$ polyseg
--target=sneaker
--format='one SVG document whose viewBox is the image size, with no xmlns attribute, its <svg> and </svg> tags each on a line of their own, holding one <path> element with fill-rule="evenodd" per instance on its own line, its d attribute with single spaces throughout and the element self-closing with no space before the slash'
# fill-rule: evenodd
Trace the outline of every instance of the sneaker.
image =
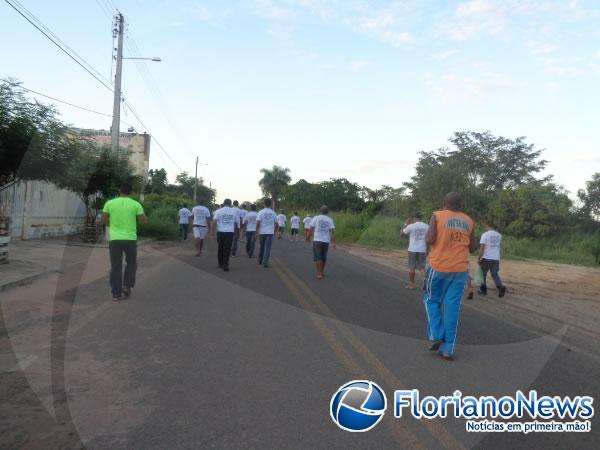
<svg viewBox="0 0 600 450">
<path fill-rule="evenodd" d="M 436 340 L 432 342 L 431 341 L 430 345 L 428 349 L 431 351 L 438 351 L 443 341 L 439 340 Z"/>
<path fill-rule="evenodd" d="M 478 291 L 479 296 L 480 295 L 485 295 L 483 296 L 487 295 L 487 291 L 484 291 L 480 289 Z"/>
<path fill-rule="evenodd" d="M 504 297 L 506 292 L 506 288 L 505 286 L 501 286 L 499 289 L 499 296 L 500 298 Z"/>
<path fill-rule="evenodd" d="M 228 266 L 224 266 L 223 269 L 225 272 L 229 272 L 229 267 Z"/>
<path fill-rule="evenodd" d="M 113 302 L 117 302 L 121 300 L 121 296 L 113 296 L 112 300 Z"/>
<path fill-rule="evenodd" d="M 440 357 L 445 360 L 448 361 L 453 361 L 454 359 L 452 355 L 447 353 L 442 353 L 444 352 L 440 353 Z"/>
<path fill-rule="evenodd" d="M 467 297 L 467 299 L 473 299 L 474 295 L 474 292 L 473 291 L 469 291 Z"/>
<path fill-rule="evenodd" d="M 123 288 L 123 296 L 127 298 L 131 296 L 131 288 L 127 287 L 128 288 Z"/>
</svg>

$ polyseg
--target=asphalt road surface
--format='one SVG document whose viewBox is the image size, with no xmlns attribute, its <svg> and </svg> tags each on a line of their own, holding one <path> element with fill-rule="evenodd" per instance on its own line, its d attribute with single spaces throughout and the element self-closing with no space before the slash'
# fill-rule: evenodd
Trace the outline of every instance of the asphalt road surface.
<svg viewBox="0 0 600 450">
<path fill-rule="evenodd" d="M 310 243 L 274 241 L 271 268 L 265 269 L 240 251 L 227 274 L 217 267 L 215 242 L 208 241 L 203 257 L 195 257 L 191 242 L 150 245 L 140 249 L 139 280 L 131 299 L 112 304 L 107 279 L 108 250 L 65 249 L 65 270 L 54 279 L 43 280 L 3 295 L 1 347 L 5 369 L 1 375 L 0 448 L 174 449 L 179 448 L 327 448 L 448 448 L 509 449 L 522 448 L 567 449 L 600 448 L 600 424 L 594 419 L 589 433 L 467 433 L 464 419 L 393 418 L 392 392 L 397 389 L 419 389 L 422 395 L 450 395 L 457 389 L 465 395 L 515 395 L 515 391 L 535 389 L 542 395 L 589 395 L 600 399 L 600 355 L 596 346 L 572 348 L 564 339 L 569 327 L 540 320 L 540 327 L 525 327 L 509 311 L 501 315 L 487 313 L 484 299 L 464 300 L 455 362 L 446 362 L 426 350 L 425 329 L 426 319 L 420 292 L 404 290 L 406 274 L 366 262 L 341 250 L 331 250 L 325 280 L 315 280 Z M 351 433 L 338 429 L 329 415 L 330 398 L 340 386 L 354 379 L 374 380 L 387 394 L 388 410 L 382 421 L 368 433 Z"/>
</svg>

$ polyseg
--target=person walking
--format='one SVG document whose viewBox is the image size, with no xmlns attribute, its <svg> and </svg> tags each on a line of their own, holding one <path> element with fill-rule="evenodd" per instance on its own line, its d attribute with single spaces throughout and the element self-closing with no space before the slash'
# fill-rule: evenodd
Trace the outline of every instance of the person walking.
<svg viewBox="0 0 600 450">
<path fill-rule="evenodd" d="M 324 271 L 327 260 L 328 249 L 331 242 L 334 249 L 336 248 L 335 237 L 335 227 L 334 222 L 328 214 L 329 212 L 327 206 L 322 206 L 320 210 L 321 214 L 312 219 L 310 227 L 310 233 L 313 238 L 313 258 L 316 268 L 316 278 L 320 280 L 324 277 Z"/>
<path fill-rule="evenodd" d="M 274 234 L 278 231 L 278 226 L 275 212 L 271 209 L 272 201 L 268 197 L 264 202 L 264 208 L 259 211 L 257 217 L 257 228 L 256 233 L 259 237 L 259 251 L 258 264 L 262 264 L 266 269 L 268 266 Z"/>
<path fill-rule="evenodd" d="M 482 295 L 487 295 L 487 287 L 486 282 L 488 271 L 490 272 L 497 288 L 499 297 L 505 297 L 506 289 L 499 275 L 500 263 L 500 247 L 502 236 L 496 229 L 495 224 L 488 224 L 485 231 L 480 238 L 479 264 L 482 270 L 482 282 L 480 287 L 478 293 Z"/>
<path fill-rule="evenodd" d="M 303 224 L 305 237 L 305 241 L 308 242 L 310 241 L 310 225 L 312 221 L 312 217 L 307 215 L 303 220 Z"/>
<path fill-rule="evenodd" d="M 460 311 L 464 289 L 469 275 L 469 254 L 476 250 L 477 243 L 474 237 L 474 220 L 462 212 L 462 200 L 460 194 L 456 192 L 449 192 L 444 198 L 444 209 L 433 213 L 426 236 L 426 242 L 430 246 L 429 259 L 430 267 L 426 270 L 424 302 L 428 320 L 428 337 L 431 351 L 438 351 L 443 359 L 452 360 L 455 348 Z"/>
<path fill-rule="evenodd" d="M 195 241 L 196 252 L 196 256 L 201 256 L 202 252 L 204 239 L 206 238 L 210 225 L 211 214 L 209 209 L 205 206 L 201 205 L 193 206 L 192 212 L 193 218 L 193 233 Z"/>
<path fill-rule="evenodd" d="M 178 210 L 179 222 L 179 236 L 181 240 L 187 240 L 188 231 L 189 227 L 189 219 L 192 215 L 192 212 L 185 206 Z"/>
<path fill-rule="evenodd" d="M 299 229 L 301 220 L 297 212 L 294 212 L 294 215 L 290 218 L 291 228 L 291 238 L 293 241 L 297 241 L 298 237 Z"/>
<path fill-rule="evenodd" d="M 240 241 L 244 242 L 245 240 L 245 218 L 248 213 L 246 204 L 244 201 L 241 205 L 240 211 L 240 215 L 241 219 L 240 220 L 241 224 L 240 231 Z"/>
<path fill-rule="evenodd" d="M 277 233 L 278 239 L 282 239 L 286 224 L 287 218 L 285 215 L 283 209 L 280 214 L 277 215 L 278 232 Z"/>
<path fill-rule="evenodd" d="M 419 211 L 415 213 L 414 218 L 406 220 L 402 233 L 409 236 L 408 256 L 409 278 L 409 283 L 406 287 L 411 290 L 415 290 L 415 275 L 417 269 L 421 274 L 421 280 L 424 281 L 425 273 L 427 245 L 425 241 L 425 236 L 429 227 L 427 224 L 422 221 L 424 215 Z"/>
<path fill-rule="evenodd" d="M 223 269 L 225 272 L 229 272 L 229 262 L 234 235 L 239 229 L 239 217 L 235 210 L 232 207 L 232 203 L 230 199 L 225 199 L 224 206 L 215 212 L 214 217 L 214 225 L 212 228 L 212 237 L 215 238 L 215 230 L 218 246 L 218 250 L 217 254 L 219 267 Z"/>
<path fill-rule="evenodd" d="M 239 207 L 239 203 L 236 199 L 233 203 L 233 208 L 232 208 L 235 212 L 237 220 L 238 227 L 235 233 L 234 233 L 232 245 L 231 256 L 236 257 L 237 253 L 238 242 L 240 237 L 240 232 L 242 224 L 242 211 Z"/>
<path fill-rule="evenodd" d="M 249 258 L 252 258 L 254 252 L 256 239 L 257 218 L 258 214 L 256 211 L 256 205 L 252 204 L 250 207 L 250 211 L 245 215 L 244 220 L 244 225 L 246 241 L 246 251 Z"/>
<path fill-rule="evenodd" d="M 103 208 L 103 223 L 109 228 L 109 251 L 111 267 L 110 274 L 110 282 L 113 302 L 120 301 L 123 295 L 127 297 L 131 296 L 131 290 L 135 286 L 137 266 L 137 224 L 146 224 L 146 218 L 142 205 L 138 202 L 130 198 L 132 191 L 132 186 L 128 183 L 123 183 L 120 188 L 120 196 L 106 202 Z M 123 255 L 125 255 L 126 266 L 124 272 L 122 271 Z"/>
</svg>

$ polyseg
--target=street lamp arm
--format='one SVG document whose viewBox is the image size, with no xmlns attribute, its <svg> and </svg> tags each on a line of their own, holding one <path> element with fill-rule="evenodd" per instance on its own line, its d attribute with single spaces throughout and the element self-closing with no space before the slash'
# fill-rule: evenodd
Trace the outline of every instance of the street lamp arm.
<svg viewBox="0 0 600 450">
<path fill-rule="evenodd" d="M 148 60 L 156 62 L 160 62 L 163 60 L 159 57 L 122 57 L 122 59 L 135 60 Z"/>
</svg>

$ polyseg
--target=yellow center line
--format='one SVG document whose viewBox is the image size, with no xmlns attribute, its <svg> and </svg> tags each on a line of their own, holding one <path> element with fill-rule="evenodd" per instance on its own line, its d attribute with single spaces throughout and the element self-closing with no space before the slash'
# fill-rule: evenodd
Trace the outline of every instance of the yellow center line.
<svg viewBox="0 0 600 450">
<path fill-rule="evenodd" d="M 298 301 L 303 309 L 311 314 L 309 316 L 313 324 L 317 330 L 325 339 L 327 343 L 343 366 L 349 370 L 354 378 L 359 379 L 368 379 L 367 373 L 347 350 L 319 313 L 311 303 L 307 301 L 305 297 L 297 287 L 298 283 L 293 281 L 279 260 L 278 263 L 272 266 L 279 277 L 292 294 Z M 394 438 L 401 445 L 413 449 L 426 449 L 417 436 L 405 425 L 398 426 L 398 424 L 390 420 L 385 420 Z"/>
<path fill-rule="evenodd" d="M 403 384 L 381 361 L 350 329 L 345 323 L 339 320 L 335 314 L 307 284 L 306 282 L 299 278 L 288 268 L 284 264 L 281 260 L 278 260 L 279 266 L 283 272 L 293 280 L 312 302 L 323 315 L 332 319 L 335 326 L 351 345 L 354 349 L 376 372 L 387 384 L 393 388 L 400 388 Z M 464 445 L 457 440 L 442 424 L 429 420 L 425 420 L 420 423 L 423 423 L 433 437 L 437 439 L 446 449 L 465 449 Z"/>
</svg>

